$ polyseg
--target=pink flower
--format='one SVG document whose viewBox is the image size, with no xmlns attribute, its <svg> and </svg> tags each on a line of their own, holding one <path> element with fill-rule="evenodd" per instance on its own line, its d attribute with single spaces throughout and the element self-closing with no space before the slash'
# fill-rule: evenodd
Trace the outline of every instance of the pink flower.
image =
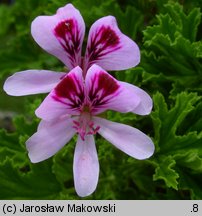
<svg viewBox="0 0 202 216">
<path fill-rule="evenodd" d="M 124 70 L 136 66 L 140 60 L 140 52 L 138 47 L 135 42 L 134 42 L 120 31 L 117 25 L 116 20 L 113 16 L 107 16 L 100 19 L 95 22 L 90 29 L 89 34 L 86 51 L 84 57 L 81 56 L 82 47 L 85 31 L 85 25 L 82 17 L 79 11 L 71 4 L 67 4 L 66 6 L 59 8 L 56 14 L 52 16 L 38 16 L 32 23 L 31 32 L 34 39 L 42 48 L 62 61 L 69 70 L 70 70 L 77 66 L 81 67 L 85 76 L 87 70 L 92 64 L 96 64 L 102 67 L 106 70 Z M 52 71 L 42 70 L 27 70 L 15 74 L 7 79 L 4 86 L 4 90 L 10 95 L 18 96 L 31 94 L 46 93 L 53 89 L 65 74 L 66 73 L 57 73 Z"/>
<path fill-rule="evenodd" d="M 82 69 L 78 66 L 71 70 L 49 94 L 36 111 L 36 115 L 42 119 L 35 134 L 29 138 L 26 144 L 29 154 L 30 160 L 34 163 L 42 161 L 52 156 L 58 151 L 77 133 L 78 139 L 76 144 L 73 164 L 74 182 L 77 194 L 82 197 L 89 195 L 95 190 L 98 182 L 99 172 L 99 165 L 97 153 L 93 135 L 98 133 L 115 146 L 130 156 L 141 160 L 150 157 L 154 151 L 154 145 L 151 139 L 139 130 L 127 125 L 115 123 L 97 116 L 107 110 L 112 110 L 124 113 L 131 112 L 142 115 L 146 115 L 150 113 L 152 108 L 152 101 L 149 95 L 139 88 L 130 84 L 116 80 L 100 67 L 96 65 L 92 65 L 88 70 L 84 78 Z"/>
</svg>

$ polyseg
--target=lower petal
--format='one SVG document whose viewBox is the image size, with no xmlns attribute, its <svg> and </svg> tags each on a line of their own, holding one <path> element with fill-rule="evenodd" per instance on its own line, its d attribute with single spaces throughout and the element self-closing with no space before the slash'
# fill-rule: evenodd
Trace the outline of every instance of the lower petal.
<svg viewBox="0 0 202 216">
<path fill-rule="evenodd" d="M 151 139 L 146 135 L 140 131 L 139 130 L 127 125 L 122 124 L 109 121 L 98 117 L 94 117 L 94 122 L 101 127 L 100 128 L 98 132 L 99 133 L 104 137 L 104 138 L 110 142 L 119 149 L 121 150 L 130 156 L 140 160 L 148 158 L 153 155 L 154 151 L 154 145 Z"/>
<path fill-rule="evenodd" d="M 45 70 L 28 70 L 16 73 L 8 78 L 5 82 L 4 86 L 4 90 L 8 95 L 19 96 L 29 95 L 41 93 L 46 93 L 51 91 L 57 84 L 66 73 L 49 71 Z"/>
<path fill-rule="evenodd" d="M 72 138 L 75 133 L 75 131 L 72 126 L 72 119 L 70 118 L 62 118 L 64 119 L 59 119 L 51 122 L 41 121 L 38 128 L 38 131 L 27 140 L 26 145 L 29 155 L 29 157 L 32 163 L 36 163 L 47 159 L 52 156 L 57 152 Z"/>
<path fill-rule="evenodd" d="M 99 165 L 97 153 L 95 144 L 94 139 L 92 135 L 87 135 L 89 136 L 86 136 L 84 142 L 79 135 L 75 150 L 74 159 L 73 172 L 74 170 L 74 182 L 76 191 L 79 196 L 84 197 L 89 195 L 94 192 L 97 186 L 99 174 Z"/>
</svg>

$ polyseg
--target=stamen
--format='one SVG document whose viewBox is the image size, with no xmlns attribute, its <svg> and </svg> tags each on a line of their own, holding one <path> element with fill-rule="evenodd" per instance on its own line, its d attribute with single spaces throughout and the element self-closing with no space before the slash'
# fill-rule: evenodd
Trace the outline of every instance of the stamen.
<svg viewBox="0 0 202 216">
<path fill-rule="evenodd" d="M 92 119 L 91 118 L 90 113 L 89 113 L 83 112 L 85 113 L 82 113 L 78 121 L 76 120 L 73 121 L 73 127 L 80 136 L 83 141 L 85 140 L 85 136 L 88 135 L 93 135 L 97 133 L 100 128 L 100 126 L 95 126 L 94 122 L 90 120 Z"/>
<path fill-rule="evenodd" d="M 73 122 L 78 128 L 80 125 L 80 123 L 79 122 L 74 120 Z"/>
</svg>

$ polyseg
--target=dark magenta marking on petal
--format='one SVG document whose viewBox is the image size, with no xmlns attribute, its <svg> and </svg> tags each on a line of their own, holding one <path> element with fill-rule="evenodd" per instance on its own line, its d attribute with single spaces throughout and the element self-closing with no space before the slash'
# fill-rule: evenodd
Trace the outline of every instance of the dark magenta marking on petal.
<svg viewBox="0 0 202 216">
<path fill-rule="evenodd" d="M 81 38 L 80 31 L 78 28 L 78 24 L 76 20 L 72 19 L 68 19 L 66 20 L 61 22 L 56 26 L 54 30 L 54 34 L 63 48 L 66 52 L 71 62 L 72 66 L 73 67 L 74 67 L 80 64 L 78 57 L 79 52 L 80 54 L 81 48 Z"/>
<path fill-rule="evenodd" d="M 109 75 L 100 71 L 101 72 L 95 75 L 94 76 L 92 80 L 92 86 L 89 92 L 89 99 L 91 102 L 92 107 L 94 108 L 97 106 L 99 106 L 107 104 L 111 98 L 118 94 L 118 90 L 120 86 L 118 84 L 115 79 L 114 79 Z"/>
<path fill-rule="evenodd" d="M 102 26 L 97 32 L 96 34 L 92 36 L 90 43 L 90 44 L 87 48 L 87 57 L 89 62 L 93 63 L 93 61 L 98 60 L 103 56 L 110 53 L 115 51 L 121 48 L 120 41 L 119 37 L 118 36 L 115 31 L 108 26 Z M 89 64 L 88 68 L 90 66 Z"/>
<path fill-rule="evenodd" d="M 82 105 L 84 102 L 84 98 L 85 98 L 83 86 L 80 85 L 80 82 L 74 74 L 70 74 L 72 75 L 68 75 L 56 86 L 55 91 L 56 97 L 54 97 L 54 99 L 63 103 L 69 106 L 73 109 L 80 109 Z M 64 98 L 68 99 L 69 102 L 64 102 L 61 98 L 66 99 Z"/>
<path fill-rule="evenodd" d="M 118 44 L 119 43 L 119 39 L 115 32 L 109 27 L 105 28 L 106 27 L 102 27 L 101 30 L 101 36 L 100 41 L 101 43 L 105 43 L 106 48 L 107 47 L 112 46 L 112 47 Z"/>
</svg>

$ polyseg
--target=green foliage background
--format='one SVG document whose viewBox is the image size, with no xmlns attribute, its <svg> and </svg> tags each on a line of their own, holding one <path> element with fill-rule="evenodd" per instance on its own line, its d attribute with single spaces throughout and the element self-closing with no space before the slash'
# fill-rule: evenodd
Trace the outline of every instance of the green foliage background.
<svg viewBox="0 0 202 216">
<path fill-rule="evenodd" d="M 202 86 L 202 43 L 201 0 L 184 0 L 178 1 L 154 0 L 73 0 L 71 2 L 79 9 L 85 20 L 87 32 L 94 21 L 100 17 L 111 14 L 116 17 L 121 30 L 139 44 L 141 51 L 141 62 L 137 67 L 124 71 L 112 73 L 119 79 L 136 85 L 144 89 L 152 96 L 154 103 L 154 108 L 151 115 L 142 117 L 131 114 L 123 114 L 112 112 L 107 112 L 107 119 L 131 125 L 141 130 L 151 136 L 156 146 L 155 154 L 149 159 L 142 161 L 135 160 L 116 149 L 101 137 L 97 136 L 96 141 L 101 169 L 97 191 L 85 199 L 202 199 L 202 102 L 201 98 Z M 80 199 L 76 194 L 74 189 L 72 167 L 73 155 L 76 138 L 67 145 L 53 157 L 43 162 L 36 164 L 30 164 L 25 146 L 25 142 L 36 130 L 39 120 L 34 116 L 34 111 L 45 96 L 41 95 L 22 97 L 12 97 L 5 94 L 1 86 L 0 94 L 0 199 Z M 58 71 L 64 70 L 62 63 L 42 50 L 33 40 L 30 33 L 30 24 L 36 16 L 44 14 L 50 15 L 55 13 L 56 9 L 68 3 L 67 0 L 16 0 L 14 4 L 0 4 L 0 82 L 2 86 L 7 77 L 17 71 L 28 69 L 46 69 Z"/>
</svg>

